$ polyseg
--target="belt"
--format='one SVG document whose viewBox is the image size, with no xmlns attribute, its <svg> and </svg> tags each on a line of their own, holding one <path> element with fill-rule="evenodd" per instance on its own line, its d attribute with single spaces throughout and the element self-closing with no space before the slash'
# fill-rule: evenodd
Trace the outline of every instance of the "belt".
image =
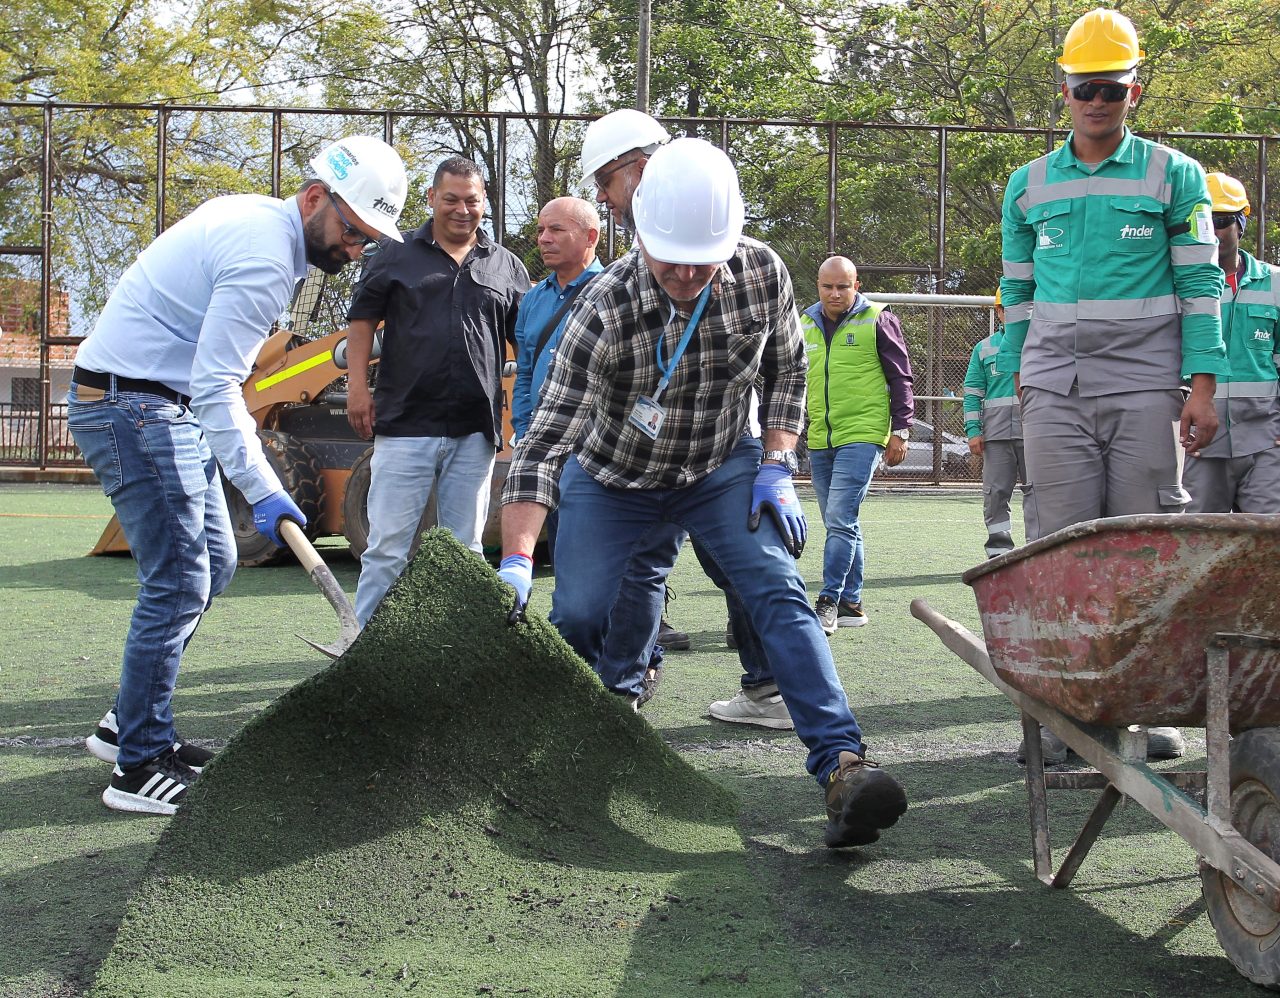
<svg viewBox="0 0 1280 998">
<path fill-rule="evenodd" d="M 75 366 L 73 372 L 72 381 L 77 384 L 106 391 L 112 390 L 114 380 L 114 391 L 121 392 L 155 395 L 183 405 L 189 404 L 190 398 L 159 382 L 148 380 L 136 379 L 88 370 Z"/>
</svg>

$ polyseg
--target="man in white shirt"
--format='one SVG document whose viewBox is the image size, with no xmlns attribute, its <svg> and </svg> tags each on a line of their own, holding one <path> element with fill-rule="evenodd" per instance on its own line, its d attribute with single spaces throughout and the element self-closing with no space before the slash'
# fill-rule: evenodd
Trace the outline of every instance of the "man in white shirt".
<svg viewBox="0 0 1280 998">
<path fill-rule="evenodd" d="M 306 521 L 266 460 L 241 392 L 259 350 L 310 265 L 335 274 L 381 236 L 400 240 L 396 225 L 408 188 L 400 156 L 380 139 L 356 135 L 332 144 L 310 162 L 316 174 L 292 199 L 237 194 L 213 199 L 160 235 L 125 272 L 77 355 L 68 399 L 70 432 L 113 505 L 137 564 L 140 590 L 123 652 L 118 699 L 85 744 L 94 756 L 116 765 L 103 802 L 115 810 L 172 815 L 211 753 L 178 739 L 170 704 L 183 652 L 211 600 L 229 584 L 237 561 L 234 537 L 218 474 L 218 465 L 253 507 L 255 526 L 277 545 L 281 518 Z"/>
</svg>

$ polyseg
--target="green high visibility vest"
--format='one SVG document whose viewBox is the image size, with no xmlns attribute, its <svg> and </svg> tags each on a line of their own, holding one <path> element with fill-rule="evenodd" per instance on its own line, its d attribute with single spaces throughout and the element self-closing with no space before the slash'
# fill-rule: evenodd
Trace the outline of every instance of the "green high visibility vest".
<svg viewBox="0 0 1280 998">
<path fill-rule="evenodd" d="M 807 441 L 809 449 L 827 449 L 861 441 L 886 446 L 890 433 L 890 409 L 889 388 L 880 362 L 876 339 L 877 320 L 884 306 L 861 298 L 854 305 L 862 308 L 843 317 L 829 343 L 824 333 L 821 302 L 806 310 L 801 317 L 808 361 L 808 411 L 810 420 Z"/>
</svg>

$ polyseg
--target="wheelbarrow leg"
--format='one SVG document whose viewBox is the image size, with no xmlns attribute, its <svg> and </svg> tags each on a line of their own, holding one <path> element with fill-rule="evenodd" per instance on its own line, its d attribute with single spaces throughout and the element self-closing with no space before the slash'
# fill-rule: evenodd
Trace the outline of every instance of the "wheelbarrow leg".
<svg viewBox="0 0 1280 998">
<path fill-rule="evenodd" d="M 1123 796 L 1113 785 L 1108 784 L 1097 801 L 1086 823 L 1069 851 L 1057 873 L 1047 883 L 1056 888 L 1065 888 L 1069 886 L 1083 861 L 1102 830 L 1107 820 Z"/>
<path fill-rule="evenodd" d="M 1047 796 L 1039 721 L 1024 711 L 1021 715 L 1025 753 L 1025 777 L 1028 795 L 1034 868 L 1036 877 L 1048 885 L 1052 880 L 1052 856 L 1048 820 Z"/>
</svg>

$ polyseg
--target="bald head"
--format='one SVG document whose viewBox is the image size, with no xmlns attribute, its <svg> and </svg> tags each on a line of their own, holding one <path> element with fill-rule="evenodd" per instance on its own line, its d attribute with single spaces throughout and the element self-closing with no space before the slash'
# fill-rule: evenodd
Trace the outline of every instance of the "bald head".
<svg viewBox="0 0 1280 998">
<path fill-rule="evenodd" d="M 537 227 L 537 244 L 544 263 L 555 272 L 558 281 L 562 287 L 580 275 L 595 258 L 601 223 L 595 207 L 584 199 L 572 197 L 561 197 L 548 202 L 539 213 Z"/>
<path fill-rule="evenodd" d="M 832 321 L 840 319 L 853 303 L 858 286 L 856 267 L 849 258 L 841 256 L 833 256 L 825 260 L 820 266 L 818 273 L 818 287 L 819 299 L 825 315 Z"/>
</svg>

